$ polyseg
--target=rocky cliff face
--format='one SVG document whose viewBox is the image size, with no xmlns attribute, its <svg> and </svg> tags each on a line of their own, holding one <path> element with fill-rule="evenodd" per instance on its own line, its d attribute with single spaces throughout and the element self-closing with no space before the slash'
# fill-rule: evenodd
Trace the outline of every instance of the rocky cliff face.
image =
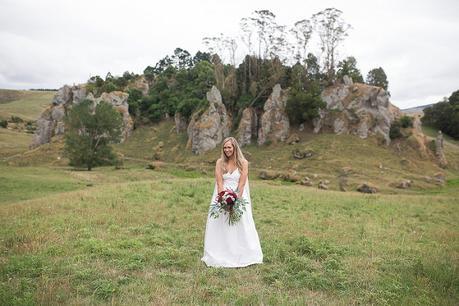
<svg viewBox="0 0 459 306">
<path fill-rule="evenodd" d="M 224 138 L 228 136 L 231 128 L 231 121 L 225 106 L 222 102 L 222 98 L 220 93 L 216 86 L 213 86 L 211 90 L 207 93 L 207 99 L 209 102 L 209 108 L 202 114 L 198 112 L 193 114 L 187 129 L 188 137 L 188 142 L 187 147 L 191 149 L 194 154 L 200 154 L 213 149 L 222 142 Z"/>
<path fill-rule="evenodd" d="M 94 98 L 92 94 L 87 92 L 85 85 L 70 86 L 66 85 L 58 90 L 52 101 L 52 103 L 41 115 L 37 122 L 37 129 L 35 133 L 30 147 L 34 148 L 40 145 L 50 142 L 53 136 L 64 134 L 65 130 L 64 123 L 64 117 L 66 112 L 69 111 L 72 105 L 79 103 L 83 100 L 86 99 L 92 100 L 96 104 L 104 101 L 113 105 L 123 116 L 123 123 L 124 123 L 122 135 L 124 140 L 131 134 L 133 127 L 133 122 L 128 111 L 128 104 L 127 102 L 128 94 L 121 92 L 104 93 L 98 98 Z"/>
<path fill-rule="evenodd" d="M 390 143 L 389 131 L 392 121 L 401 115 L 400 110 L 391 104 L 387 92 L 383 89 L 378 87 L 361 84 L 352 84 L 352 81 L 345 84 L 335 85 L 324 90 L 322 94 L 322 98 L 326 103 L 328 107 L 320 112 L 320 117 L 314 121 L 314 132 L 318 133 L 319 131 L 324 130 L 332 131 L 337 134 L 353 134 L 365 139 L 370 135 L 379 135 L 384 138 L 386 145 Z"/>
<path fill-rule="evenodd" d="M 258 144 L 260 145 L 264 144 L 268 140 L 273 142 L 284 141 L 288 138 L 289 130 L 289 120 L 285 110 L 288 94 L 285 90 L 282 90 L 280 85 L 276 84 L 273 89 L 273 92 L 265 103 L 263 115 L 261 117 L 260 125 L 258 131 Z"/>
</svg>

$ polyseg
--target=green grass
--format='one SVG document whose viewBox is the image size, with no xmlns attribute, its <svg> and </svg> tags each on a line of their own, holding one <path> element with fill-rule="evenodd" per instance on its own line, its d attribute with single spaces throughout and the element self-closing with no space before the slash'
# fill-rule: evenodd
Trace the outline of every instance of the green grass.
<svg viewBox="0 0 459 306">
<path fill-rule="evenodd" d="M 16 116 L 26 120 L 36 120 L 45 108 L 51 104 L 52 99 L 56 92 L 44 91 L 10 91 L 9 95 L 6 95 L 5 90 L 0 90 L 0 118 L 7 119 L 12 116 Z"/>
<path fill-rule="evenodd" d="M 0 158 L 3 158 L 17 154 L 20 154 L 28 150 L 28 146 L 31 144 L 33 135 L 3 128 L 0 128 Z"/>
<path fill-rule="evenodd" d="M 2 166 L 1 194 L 0 219 L 0 304 L 198 304 L 393 304 L 456 305 L 459 298 L 458 256 L 459 244 L 457 197 L 451 193 L 414 195 L 367 195 L 318 190 L 292 184 L 284 185 L 279 182 L 250 180 L 254 217 L 264 253 L 264 264 L 241 269 L 223 269 L 207 268 L 200 262 L 207 211 L 213 186 L 213 179 L 196 171 L 188 171 L 165 167 L 152 171 L 131 163 L 125 169 L 99 168 L 94 171 L 71 171 L 66 168 L 23 168 Z M 451 180 L 447 186 L 457 186 L 457 180 Z M 17 193 L 24 193 L 27 200 L 17 197 Z"/>
</svg>

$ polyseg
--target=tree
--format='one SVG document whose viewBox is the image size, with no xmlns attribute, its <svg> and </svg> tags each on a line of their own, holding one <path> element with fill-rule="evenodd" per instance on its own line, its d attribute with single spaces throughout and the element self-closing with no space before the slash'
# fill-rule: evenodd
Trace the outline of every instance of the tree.
<svg viewBox="0 0 459 306">
<path fill-rule="evenodd" d="M 317 82 L 311 82 L 306 90 L 303 90 L 294 86 L 293 86 L 290 91 L 286 106 L 286 111 L 290 121 L 293 125 L 297 125 L 306 122 L 311 122 L 315 118 L 319 116 L 319 110 L 327 105 L 322 101 L 320 88 Z"/>
<path fill-rule="evenodd" d="M 438 129 L 452 137 L 459 140 L 459 90 L 454 92 L 453 92 L 451 96 L 445 101 L 434 104 L 434 105 L 423 110 L 424 111 L 424 115 L 422 119 L 423 124 L 429 125 Z"/>
<path fill-rule="evenodd" d="M 324 71 L 328 81 L 333 81 L 335 76 L 335 65 L 337 54 L 337 49 L 339 45 L 348 35 L 348 31 L 351 27 L 350 24 L 345 23 L 341 16 L 343 11 L 333 8 L 328 8 L 313 15 L 312 20 L 313 25 L 319 36 L 321 46 L 321 50 L 324 58 Z"/>
<path fill-rule="evenodd" d="M 71 166 L 81 167 L 84 166 L 90 171 L 93 167 L 105 164 L 112 164 L 116 158 L 111 149 L 110 143 L 115 142 L 119 142 L 121 138 L 122 120 L 120 114 L 115 110 L 111 104 L 105 102 L 101 102 L 94 107 L 92 100 L 84 100 L 73 107 L 65 118 L 67 130 L 65 136 L 65 154 L 69 157 Z"/>
<path fill-rule="evenodd" d="M 357 67 L 357 63 L 356 59 L 352 56 L 351 56 L 339 62 L 337 68 L 338 68 L 337 75 L 339 78 L 343 78 L 346 75 L 350 77 L 351 77 L 354 82 L 363 83 L 364 81 L 362 75 L 360 71 Z"/>
<path fill-rule="evenodd" d="M 388 82 L 387 77 L 383 69 L 384 68 L 378 67 L 380 68 L 375 68 L 369 71 L 366 78 L 366 81 L 369 85 L 381 87 L 387 91 L 388 87 Z"/>
<path fill-rule="evenodd" d="M 296 22 L 291 30 L 290 30 L 294 37 L 296 43 L 295 48 L 295 52 L 294 56 L 295 60 L 301 63 L 303 61 L 307 58 L 307 46 L 312 35 L 312 26 L 310 20 L 304 19 Z"/>
</svg>

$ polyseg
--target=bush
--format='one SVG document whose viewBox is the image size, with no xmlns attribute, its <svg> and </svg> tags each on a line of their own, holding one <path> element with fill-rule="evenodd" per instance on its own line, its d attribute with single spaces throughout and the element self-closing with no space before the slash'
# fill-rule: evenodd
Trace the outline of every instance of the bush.
<svg viewBox="0 0 459 306">
<path fill-rule="evenodd" d="M 22 123 L 23 121 L 23 119 L 19 117 L 15 116 L 11 116 L 11 122 L 16 123 Z"/>
<path fill-rule="evenodd" d="M 414 127 L 413 126 L 413 117 L 408 116 L 404 115 L 399 119 L 401 127 L 404 128 Z"/>
<path fill-rule="evenodd" d="M 287 101 L 286 110 L 291 123 L 294 125 L 298 125 L 304 122 L 312 121 L 315 118 L 319 116 L 319 110 L 327 105 L 323 102 L 320 96 L 320 90 L 318 86 L 311 85 L 307 90 L 299 90 L 293 87 Z"/>
<path fill-rule="evenodd" d="M 440 130 L 446 134 L 456 139 L 459 139 L 459 91 L 455 91 L 447 100 L 437 103 L 430 107 L 424 109 L 424 116 L 422 119 L 423 124 L 428 125 Z"/>
<path fill-rule="evenodd" d="M 400 121 L 397 120 L 392 123 L 390 128 L 389 137 L 392 139 L 401 138 L 402 136 L 401 130 L 401 125 Z"/>
<path fill-rule="evenodd" d="M 0 127 L 5 128 L 7 128 L 8 123 L 7 120 L 0 120 Z"/>
</svg>

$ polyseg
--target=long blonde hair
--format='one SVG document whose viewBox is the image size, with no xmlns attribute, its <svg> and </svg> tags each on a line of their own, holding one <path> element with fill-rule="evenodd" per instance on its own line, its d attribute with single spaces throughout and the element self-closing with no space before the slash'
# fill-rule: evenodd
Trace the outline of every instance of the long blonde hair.
<svg viewBox="0 0 459 306">
<path fill-rule="evenodd" d="M 229 141 L 233 146 L 233 157 L 234 155 L 236 165 L 239 170 L 242 170 L 242 163 L 245 159 L 245 158 L 236 139 L 233 137 L 228 137 L 223 140 L 222 145 L 221 159 L 226 166 L 229 160 L 225 153 L 223 148 L 225 144 L 225 143 Z"/>
</svg>

